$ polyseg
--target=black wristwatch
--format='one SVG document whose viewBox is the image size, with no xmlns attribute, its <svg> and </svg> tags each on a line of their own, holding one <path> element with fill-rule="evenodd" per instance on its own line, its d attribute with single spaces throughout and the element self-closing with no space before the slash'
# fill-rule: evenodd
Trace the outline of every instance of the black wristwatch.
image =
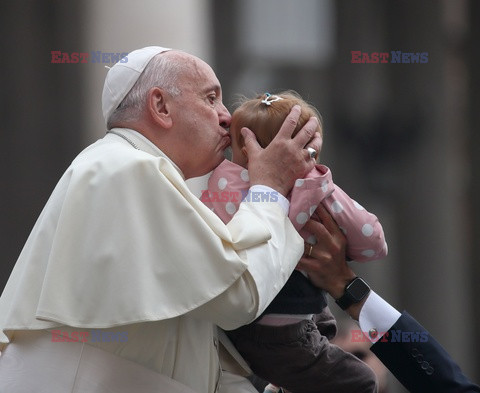
<svg viewBox="0 0 480 393">
<path fill-rule="evenodd" d="M 346 285 L 344 294 L 340 298 L 336 300 L 336 302 L 342 310 L 345 310 L 352 305 L 361 301 L 369 294 L 370 290 L 369 286 L 363 279 L 359 277 L 355 277 L 350 283 Z"/>
</svg>

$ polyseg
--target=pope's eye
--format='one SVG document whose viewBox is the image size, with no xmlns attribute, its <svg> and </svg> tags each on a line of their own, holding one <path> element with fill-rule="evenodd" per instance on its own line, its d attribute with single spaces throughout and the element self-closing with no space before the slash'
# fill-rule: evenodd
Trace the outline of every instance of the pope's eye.
<svg viewBox="0 0 480 393">
<path fill-rule="evenodd" d="M 208 98 L 209 102 L 212 104 L 214 104 L 215 103 L 217 99 L 216 95 L 212 94 L 213 95 L 209 95 Z"/>
</svg>

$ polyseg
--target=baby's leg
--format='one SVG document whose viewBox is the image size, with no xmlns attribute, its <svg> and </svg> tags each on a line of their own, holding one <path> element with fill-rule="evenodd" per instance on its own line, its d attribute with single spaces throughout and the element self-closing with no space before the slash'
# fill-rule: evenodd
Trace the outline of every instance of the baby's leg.
<svg viewBox="0 0 480 393">
<path fill-rule="evenodd" d="M 237 330 L 232 338 L 238 350 L 249 363 L 255 374 L 277 386 L 282 387 L 293 393 L 349 393 L 353 392 L 364 393 L 377 392 L 377 383 L 375 375 L 371 368 L 354 356 L 331 344 L 325 336 L 321 335 L 314 321 L 310 320 L 305 320 L 296 324 L 284 326 L 265 326 L 257 324 L 248 325 Z"/>
<path fill-rule="evenodd" d="M 337 325 L 336 320 L 330 310 L 328 306 L 326 306 L 321 313 L 314 316 L 314 320 L 321 335 L 325 336 L 328 340 L 332 340 L 336 336 L 337 332 Z"/>
</svg>

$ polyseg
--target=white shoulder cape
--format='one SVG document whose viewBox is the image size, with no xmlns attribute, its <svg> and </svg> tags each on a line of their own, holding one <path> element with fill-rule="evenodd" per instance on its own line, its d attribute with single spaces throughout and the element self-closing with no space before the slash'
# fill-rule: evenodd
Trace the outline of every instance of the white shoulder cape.
<svg viewBox="0 0 480 393">
<path fill-rule="evenodd" d="M 207 302 L 221 293 L 243 274 L 247 266 L 236 251 L 266 242 L 270 239 L 270 233 L 262 221 L 246 211 L 243 216 L 233 220 L 227 226 L 188 189 L 180 172 L 168 158 L 135 149 L 118 136 L 109 135 L 87 148 L 76 158 L 60 180 L 36 223 L 11 275 L 0 300 L 0 342 L 8 342 L 2 331 L 7 334 L 13 330 L 42 329 L 63 325 L 86 328 L 102 328 L 145 321 L 168 319 L 181 315 Z M 248 219 L 248 231 L 244 228 Z"/>
</svg>

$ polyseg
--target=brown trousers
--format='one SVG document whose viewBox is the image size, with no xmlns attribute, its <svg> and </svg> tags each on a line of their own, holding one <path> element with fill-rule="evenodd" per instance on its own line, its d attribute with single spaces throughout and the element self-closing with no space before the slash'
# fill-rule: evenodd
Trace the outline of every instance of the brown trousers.
<svg viewBox="0 0 480 393">
<path fill-rule="evenodd" d="M 273 384 L 284 388 L 293 393 L 368 393 L 377 392 L 377 384 L 376 377 L 372 369 L 352 354 L 346 352 L 328 341 L 336 335 L 336 322 L 327 307 L 322 314 L 318 314 L 314 320 L 305 320 L 291 325 L 281 326 L 267 326 L 254 323 L 227 333 L 240 353 L 245 358 L 256 375 Z"/>
</svg>

